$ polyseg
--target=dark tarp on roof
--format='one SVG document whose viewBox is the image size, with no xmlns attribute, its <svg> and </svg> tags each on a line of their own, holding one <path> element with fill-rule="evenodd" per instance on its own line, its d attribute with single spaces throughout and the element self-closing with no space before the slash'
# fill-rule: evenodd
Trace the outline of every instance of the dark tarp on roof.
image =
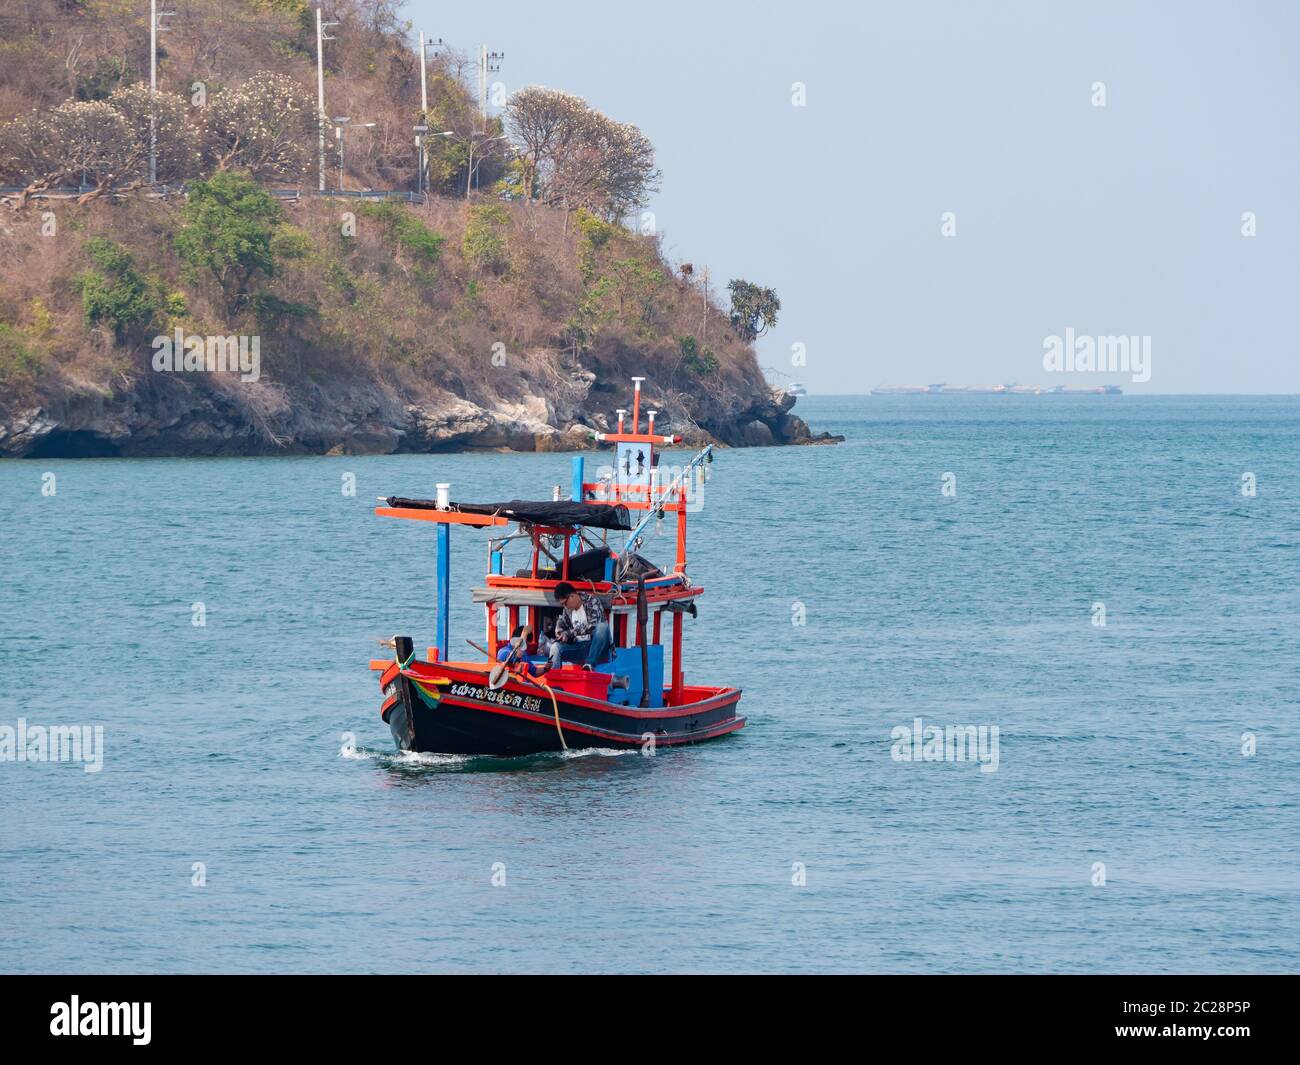
<svg viewBox="0 0 1300 1065">
<path fill-rule="evenodd" d="M 605 581 L 605 564 L 612 552 L 606 544 L 571 555 L 569 560 L 568 579 L 572 581 Z M 639 554 L 631 553 L 625 557 L 627 567 L 624 577 L 634 579 L 639 573 L 650 579 L 666 576 L 659 568 Z M 557 567 L 545 567 L 538 570 L 537 575 L 538 579 L 558 580 L 562 577 Z M 528 577 L 532 575 L 531 569 L 520 569 L 514 574 L 519 577 Z"/>
<path fill-rule="evenodd" d="M 578 526 L 627 530 L 632 528 L 628 510 L 622 505 L 591 504 L 565 501 L 551 502 L 512 500 L 507 502 L 483 504 L 451 503 L 451 509 L 469 514 L 496 515 L 533 525 L 568 527 Z M 389 507 L 411 509 L 437 509 L 434 501 L 390 496 L 387 501 Z"/>
</svg>

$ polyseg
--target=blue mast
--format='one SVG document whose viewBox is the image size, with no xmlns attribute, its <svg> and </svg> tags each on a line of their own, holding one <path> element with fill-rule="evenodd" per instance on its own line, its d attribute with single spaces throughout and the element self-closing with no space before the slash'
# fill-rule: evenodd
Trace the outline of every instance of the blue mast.
<svg viewBox="0 0 1300 1065">
<path fill-rule="evenodd" d="M 437 528 L 437 599 L 436 640 L 439 660 L 444 662 L 448 660 L 449 648 L 449 636 L 448 627 L 450 599 L 450 525 L 440 523 Z"/>
</svg>

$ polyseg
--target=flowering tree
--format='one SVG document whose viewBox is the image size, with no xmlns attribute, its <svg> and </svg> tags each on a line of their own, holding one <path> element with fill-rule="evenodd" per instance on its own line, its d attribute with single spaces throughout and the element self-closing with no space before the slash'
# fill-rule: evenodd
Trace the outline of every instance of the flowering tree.
<svg viewBox="0 0 1300 1065">
<path fill-rule="evenodd" d="M 610 219 L 616 219 L 641 206 L 655 189 L 661 173 L 655 167 L 653 145 L 635 125 L 616 122 L 592 108 L 581 98 L 554 90 L 531 86 L 512 95 L 504 113 L 513 138 L 521 146 L 522 184 L 528 197 L 569 210 L 584 208 Z"/>
<path fill-rule="evenodd" d="M 607 211 L 611 217 L 618 218 L 645 205 L 650 194 L 657 190 L 661 173 L 655 166 L 655 152 L 652 144 L 639 128 L 631 124 L 608 121 L 602 136 L 602 152 L 605 162 L 601 185 Z"/>
<path fill-rule="evenodd" d="M 0 136 L 0 169 L 27 182 L 22 199 L 60 182 L 74 179 L 93 185 L 95 195 L 131 175 L 136 156 L 127 124 L 121 113 L 105 101 L 86 102 L 68 101 L 44 115 L 35 113 L 22 117 L 7 125 Z"/>
<path fill-rule="evenodd" d="M 540 190 L 544 167 L 553 165 L 555 158 L 561 155 L 576 131 L 580 116 L 589 108 L 581 98 L 564 92 L 534 86 L 517 91 L 510 96 L 505 107 L 505 119 L 514 141 L 518 145 L 521 168 L 520 181 L 526 202 L 531 203 Z"/>
<path fill-rule="evenodd" d="M 23 199 L 59 180 L 68 173 L 68 161 L 49 130 L 49 116 L 33 112 L 18 117 L 0 127 L 0 181 L 7 183 L 25 183 L 26 187 L 22 195 Z"/>
<path fill-rule="evenodd" d="M 116 90 L 107 101 L 68 101 L 49 112 L 20 117 L 0 131 L 0 173 L 26 183 L 23 199 L 52 185 L 73 181 L 94 186 L 81 197 L 83 202 L 108 193 L 139 188 L 147 182 L 150 147 L 150 115 L 152 107 L 157 123 L 156 145 L 159 177 L 165 181 L 183 179 L 197 172 L 196 134 L 189 123 L 185 102 L 174 94 L 158 92 L 151 102 L 149 86 L 138 84 Z"/>
<path fill-rule="evenodd" d="M 218 93 L 206 110 L 203 146 L 204 155 L 216 171 L 242 170 L 261 180 L 300 181 L 306 173 L 311 161 L 313 144 L 318 134 L 318 120 L 314 103 L 300 84 L 290 77 L 262 71 L 240 86 Z"/>
<path fill-rule="evenodd" d="M 186 100 L 177 94 L 160 91 L 152 95 L 147 84 L 139 82 L 113 91 L 107 102 L 125 118 L 132 144 L 132 155 L 139 158 L 143 173 L 147 176 L 147 165 L 150 149 L 150 122 L 151 110 L 155 118 L 156 132 L 157 179 L 163 183 L 178 182 L 198 175 L 200 163 L 198 133 L 189 120 L 189 109 Z"/>
</svg>

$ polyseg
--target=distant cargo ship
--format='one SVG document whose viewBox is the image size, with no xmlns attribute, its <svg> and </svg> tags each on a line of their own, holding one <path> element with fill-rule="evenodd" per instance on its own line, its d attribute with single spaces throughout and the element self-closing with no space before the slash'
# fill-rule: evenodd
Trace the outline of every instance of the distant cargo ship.
<svg viewBox="0 0 1300 1065">
<path fill-rule="evenodd" d="M 872 390 L 871 395 L 934 395 L 941 394 L 986 395 L 1122 395 L 1122 389 L 1118 385 L 1082 386 L 1068 386 L 1062 385 L 1050 387 L 1012 384 L 998 385 L 950 385 L 942 383 L 926 385 L 881 386 Z"/>
<path fill-rule="evenodd" d="M 872 390 L 871 395 L 911 395 L 928 394 L 943 390 L 938 386 L 917 386 L 881 386 Z"/>
</svg>

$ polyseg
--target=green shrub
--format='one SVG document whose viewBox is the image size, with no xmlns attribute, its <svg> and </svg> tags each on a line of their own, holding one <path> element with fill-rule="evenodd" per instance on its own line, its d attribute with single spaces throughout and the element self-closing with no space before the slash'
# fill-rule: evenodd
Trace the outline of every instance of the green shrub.
<svg viewBox="0 0 1300 1065">
<path fill-rule="evenodd" d="M 52 335 L 54 327 L 52 314 L 43 300 L 37 298 L 30 301 L 30 305 L 32 316 L 32 324 L 28 329 L 29 335 L 38 340 L 43 340 L 48 338 Z"/>
<path fill-rule="evenodd" d="M 585 282 L 590 283 L 597 275 L 600 252 L 609 245 L 618 232 L 618 227 L 583 209 L 576 211 L 574 226 L 578 237 L 578 259 L 580 271 Z"/>
<path fill-rule="evenodd" d="M 0 381 L 13 382 L 32 379 L 37 375 L 43 364 L 43 357 L 30 342 L 22 330 L 0 321 Z"/>
<path fill-rule="evenodd" d="M 700 349 L 695 336 L 678 337 L 679 350 L 681 355 L 681 364 L 689 371 L 698 376 L 704 376 L 716 373 L 719 367 L 719 362 L 714 352 L 708 348 Z"/>
<path fill-rule="evenodd" d="M 100 56 L 93 72 L 78 79 L 75 94 L 77 100 L 84 101 L 94 101 L 105 100 L 119 87 L 130 84 L 135 80 L 135 73 L 125 58 L 117 56 Z"/>
<path fill-rule="evenodd" d="M 508 265 L 507 244 L 501 230 L 508 221 L 508 213 L 502 204 L 482 204 L 472 207 L 462 240 L 462 253 L 473 268 L 499 273 Z"/>
<path fill-rule="evenodd" d="M 309 304 L 282 299 L 268 292 L 258 292 L 251 297 L 250 306 L 259 324 L 265 328 L 285 326 L 290 320 L 306 320 L 318 318 L 319 314 L 317 308 Z"/>
<path fill-rule="evenodd" d="M 388 242 L 394 245 L 399 252 L 404 249 L 412 254 L 418 263 L 427 268 L 435 267 L 440 259 L 445 238 L 429 229 L 407 208 L 397 203 L 379 202 L 359 205 L 357 214 L 377 223 Z"/>
<path fill-rule="evenodd" d="M 93 238 L 86 242 L 85 249 L 97 269 L 87 270 L 76 277 L 73 282 L 81 294 L 87 326 L 103 323 L 110 326 L 118 343 L 127 343 L 144 335 L 155 325 L 168 302 L 159 279 L 146 274 L 137 267 L 133 256 L 122 246 L 106 238 Z"/>
<path fill-rule="evenodd" d="M 338 259 L 332 258 L 325 258 L 322 275 L 329 286 L 343 296 L 347 303 L 353 303 L 357 299 L 359 288 L 356 279 Z"/>
<path fill-rule="evenodd" d="M 271 240 L 271 252 L 275 261 L 306 258 L 311 248 L 311 242 L 306 233 L 294 226 L 282 223 L 274 230 Z"/>
</svg>

